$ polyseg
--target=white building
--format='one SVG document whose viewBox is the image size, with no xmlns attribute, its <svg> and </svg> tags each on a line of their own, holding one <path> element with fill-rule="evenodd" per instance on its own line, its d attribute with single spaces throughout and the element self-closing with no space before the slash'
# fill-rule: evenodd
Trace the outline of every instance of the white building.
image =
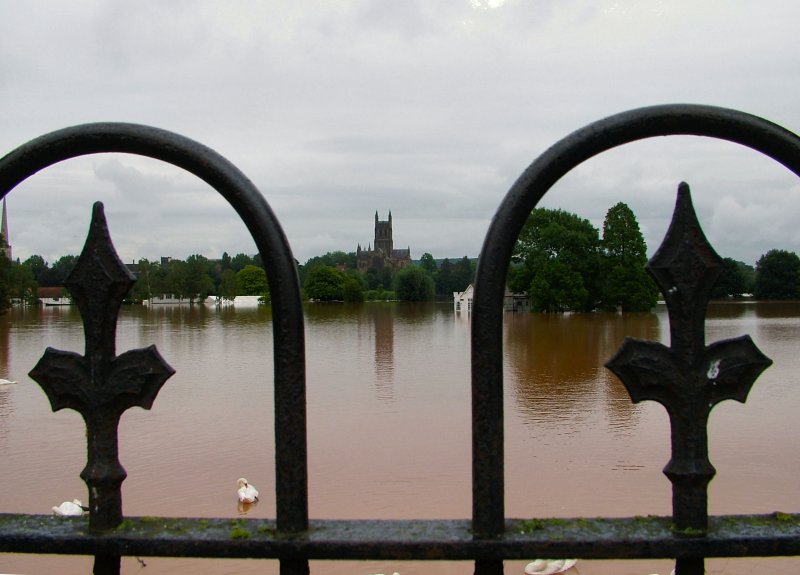
<svg viewBox="0 0 800 575">
<path fill-rule="evenodd" d="M 474 286 L 470 283 L 463 292 L 453 292 L 454 302 L 454 311 L 457 312 L 465 311 L 469 313 L 472 309 Z"/>
</svg>

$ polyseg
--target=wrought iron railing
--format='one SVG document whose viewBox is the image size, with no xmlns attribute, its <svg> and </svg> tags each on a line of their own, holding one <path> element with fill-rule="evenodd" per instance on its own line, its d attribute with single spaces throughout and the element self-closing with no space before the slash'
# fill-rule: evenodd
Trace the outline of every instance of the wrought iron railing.
<svg viewBox="0 0 800 575">
<path fill-rule="evenodd" d="M 592 518 L 527 520 L 506 518 L 504 504 L 502 328 L 504 284 L 513 246 L 529 213 L 557 180 L 588 158 L 620 145 L 653 136 L 698 135 L 736 142 L 768 155 L 800 176 L 800 138 L 770 122 L 736 111 L 704 106 L 672 105 L 634 110 L 596 122 L 558 142 L 530 165 L 506 195 L 491 223 L 479 258 L 472 315 L 473 518 L 458 520 L 308 520 L 304 324 L 295 260 L 279 223 L 260 192 L 238 169 L 208 148 L 180 136 L 150 127 L 126 124 L 90 124 L 53 132 L 23 145 L 0 160 L 0 197 L 40 169 L 73 157 L 100 152 L 126 152 L 155 158 L 181 167 L 206 181 L 228 200 L 251 232 L 266 268 L 272 295 L 276 454 L 276 520 L 236 519 L 237 528 L 248 537 L 231 537 L 231 519 L 141 518 L 124 516 L 120 489 L 126 474 L 117 457 L 118 419 L 132 405 L 148 408 L 172 370 L 153 347 L 115 354 L 116 313 L 133 280 L 114 252 L 101 205 L 95 204 L 89 237 L 67 284 L 82 314 L 86 336 L 85 355 L 48 349 L 29 375 L 41 385 L 55 410 L 69 407 L 81 413 L 87 425 L 88 464 L 81 474 L 89 489 L 89 518 L 57 518 L 42 515 L 0 514 L 0 552 L 95 555 L 94 573 L 119 574 L 121 555 L 279 559 L 282 575 L 308 574 L 310 559 L 474 560 L 476 575 L 502 574 L 504 559 L 565 556 L 600 559 L 675 558 L 677 575 L 702 575 L 706 557 L 800 556 L 800 514 L 708 516 L 707 487 L 715 472 L 708 458 L 707 421 L 712 406 L 725 399 L 744 401 L 754 380 L 771 363 L 747 337 L 704 345 L 705 310 L 722 262 L 705 239 L 694 214 L 688 186 L 681 183 L 672 223 L 662 245 L 648 265 L 668 305 L 671 345 L 628 339 L 607 365 L 627 387 L 633 401 L 654 400 L 664 405 L 671 419 L 672 458 L 664 470 L 673 485 L 672 517 Z"/>
</svg>

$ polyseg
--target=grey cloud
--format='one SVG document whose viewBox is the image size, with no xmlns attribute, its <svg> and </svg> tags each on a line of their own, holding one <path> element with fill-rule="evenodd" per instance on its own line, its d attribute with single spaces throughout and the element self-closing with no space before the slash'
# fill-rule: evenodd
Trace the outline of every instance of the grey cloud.
<svg viewBox="0 0 800 575">
<path fill-rule="evenodd" d="M 142 122 L 175 131 L 220 151 L 257 184 L 281 220 L 298 260 L 370 240 L 373 212 L 392 209 L 400 242 L 441 257 L 476 256 L 489 222 L 504 194 L 531 161 L 562 137 L 592 121 L 633 107 L 678 101 L 699 102 L 743 109 L 770 118 L 797 132 L 800 118 L 795 100 L 797 71 L 795 20 L 800 11 L 795 2 L 716 4 L 689 2 L 548 2 L 508 0 L 498 8 L 477 8 L 468 0 L 437 3 L 298 0 L 292 3 L 252 2 L 53 2 L 8 4 L 1 22 L 0 143 L 5 151 L 47 131 L 86 121 L 110 120 Z M 632 205 L 653 250 L 668 224 L 678 181 L 692 184 L 700 219 L 721 254 L 749 261 L 773 247 L 800 251 L 792 221 L 795 180 L 780 165 L 679 138 L 676 143 L 645 142 L 601 155 L 558 183 L 544 204 L 571 210 L 601 226 L 605 211 L 620 199 Z M 17 255 L 69 250 L 82 246 L 91 200 L 105 200 L 116 246 L 126 257 L 184 256 L 206 250 L 253 251 L 252 242 L 228 205 L 202 182 L 164 167 L 123 156 L 96 157 L 38 175 L 10 197 L 11 229 Z M 765 223 L 747 235 L 740 230 L 753 218 Z M 49 237 L 48 229 L 60 229 L 64 243 Z"/>
</svg>

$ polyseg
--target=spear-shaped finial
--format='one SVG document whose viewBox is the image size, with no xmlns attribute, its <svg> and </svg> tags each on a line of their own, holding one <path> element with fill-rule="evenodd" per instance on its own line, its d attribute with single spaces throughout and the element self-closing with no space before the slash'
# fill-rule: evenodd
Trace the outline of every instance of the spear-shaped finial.
<svg viewBox="0 0 800 575">
<path fill-rule="evenodd" d="M 694 211 L 688 184 L 682 183 L 679 188 L 675 211 L 664 242 L 646 266 L 664 296 L 669 315 L 671 339 L 670 348 L 660 343 L 627 338 L 617 353 L 605 365 L 622 380 L 634 402 L 654 400 L 664 405 L 670 415 L 673 456 L 663 471 L 673 483 L 673 516 L 676 528 L 690 532 L 705 532 L 708 522 L 707 487 L 716 472 L 708 457 L 707 423 L 712 406 L 728 398 L 744 402 L 755 380 L 772 362 L 762 354 L 748 336 L 721 341 L 705 347 L 704 325 L 706 309 L 714 283 L 720 274 L 722 261 L 705 238 Z"/>
<path fill-rule="evenodd" d="M 90 230 L 83 250 L 65 283 L 82 315 L 85 333 L 85 355 L 48 348 L 29 375 L 44 389 L 54 411 L 69 407 L 81 413 L 86 423 L 88 462 L 81 474 L 89 489 L 90 527 L 94 529 L 110 529 L 122 522 L 121 484 L 127 475 L 118 458 L 118 423 L 123 412 L 134 405 L 149 409 L 161 387 L 174 371 L 161 357 L 154 346 L 129 351 L 119 356 L 115 356 L 115 344 L 117 316 L 124 297 L 136 280 L 116 254 L 108 232 L 102 204 L 98 202 L 94 205 Z"/>
</svg>

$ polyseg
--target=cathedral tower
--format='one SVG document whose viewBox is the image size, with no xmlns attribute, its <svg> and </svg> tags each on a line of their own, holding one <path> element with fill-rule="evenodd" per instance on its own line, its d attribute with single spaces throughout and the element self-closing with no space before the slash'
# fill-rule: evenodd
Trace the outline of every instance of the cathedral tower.
<svg viewBox="0 0 800 575">
<path fill-rule="evenodd" d="M 378 218 L 378 211 L 375 212 L 374 250 L 382 250 L 385 255 L 391 256 L 393 251 L 392 226 L 392 216 L 390 210 L 388 216 L 388 221 L 380 221 Z"/>
</svg>

